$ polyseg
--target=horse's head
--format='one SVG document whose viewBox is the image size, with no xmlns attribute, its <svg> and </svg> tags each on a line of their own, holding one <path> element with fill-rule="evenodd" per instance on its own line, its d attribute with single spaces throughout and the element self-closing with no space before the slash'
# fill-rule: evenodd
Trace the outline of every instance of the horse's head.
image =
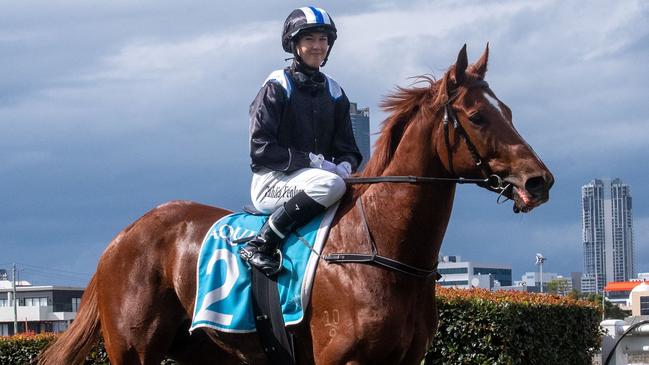
<svg viewBox="0 0 649 365">
<path fill-rule="evenodd" d="M 436 105 L 444 105 L 440 111 L 448 122 L 442 123 L 434 130 L 438 157 L 450 175 L 466 177 L 481 177 L 487 174 L 495 174 L 503 180 L 502 188 L 494 188 L 495 182 L 486 188 L 499 192 L 514 200 L 514 211 L 527 212 L 548 200 L 549 192 L 555 178 L 529 145 L 516 130 L 512 122 L 512 113 L 509 107 L 499 99 L 484 80 L 487 69 L 488 55 L 488 45 L 483 54 L 475 64 L 468 66 L 466 44 L 460 51 L 456 62 L 446 73 L 439 86 Z"/>
</svg>

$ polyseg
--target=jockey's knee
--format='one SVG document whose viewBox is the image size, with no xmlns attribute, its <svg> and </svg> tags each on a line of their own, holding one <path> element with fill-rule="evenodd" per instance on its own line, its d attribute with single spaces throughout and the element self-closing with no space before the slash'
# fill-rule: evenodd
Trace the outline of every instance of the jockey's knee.
<svg viewBox="0 0 649 365">
<path fill-rule="evenodd" d="M 328 173 L 323 174 L 321 173 L 311 190 L 306 193 L 319 203 L 326 207 L 328 207 L 332 205 L 342 198 L 346 190 L 346 183 L 342 178 L 335 174 L 326 172 Z"/>
<path fill-rule="evenodd" d="M 342 198 L 346 191 L 346 184 L 344 180 L 340 176 L 336 175 L 334 175 L 332 179 L 329 181 L 330 185 L 330 194 L 335 200 L 336 201 L 340 200 Z"/>
</svg>

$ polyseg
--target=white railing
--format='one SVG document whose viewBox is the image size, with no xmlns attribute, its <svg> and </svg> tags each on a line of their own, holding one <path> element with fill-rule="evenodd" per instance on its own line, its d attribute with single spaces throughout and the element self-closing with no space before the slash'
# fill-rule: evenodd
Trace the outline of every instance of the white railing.
<svg viewBox="0 0 649 365">
<path fill-rule="evenodd" d="M 604 330 L 605 334 L 602 341 L 602 365 L 625 365 L 630 364 L 628 360 L 629 355 L 644 355 L 649 356 L 649 321 L 633 316 L 629 323 L 621 320 L 606 320 L 601 322 L 601 325 Z"/>
</svg>

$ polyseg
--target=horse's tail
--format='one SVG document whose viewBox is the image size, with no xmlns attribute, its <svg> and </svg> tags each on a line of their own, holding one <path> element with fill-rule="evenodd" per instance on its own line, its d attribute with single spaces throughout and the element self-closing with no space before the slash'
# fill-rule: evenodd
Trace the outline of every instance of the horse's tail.
<svg viewBox="0 0 649 365">
<path fill-rule="evenodd" d="M 84 363 L 86 357 L 98 342 L 100 338 L 100 325 L 98 307 L 96 276 L 93 276 L 84 293 L 77 316 L 68 329 L 51 345 L 38 357 L 38 365 L 59 365 L 63 364 L 72 365 L 79 365 Z"/>
</svg>

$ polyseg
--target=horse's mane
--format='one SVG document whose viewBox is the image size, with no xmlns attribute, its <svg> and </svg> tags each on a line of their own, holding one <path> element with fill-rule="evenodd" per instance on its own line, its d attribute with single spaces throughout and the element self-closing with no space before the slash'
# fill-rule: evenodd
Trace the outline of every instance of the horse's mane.
<svg viewBox="0 0 649 365">
<path fill-rule="evenodd" d="M 383 175 L 386 169 L 392 160 L 395 152 L 408 126 L 422 119 L 430 120 L 448 99 L 448 95 L 440 96 L 440 89 L 446 88 L 449 76 L 455 69 L 455 65 L 452 65 L 442 78 L 437 80 L 431 75 L 423 75 L 412 77 L 415 81 L 408 87 L 397 86 L 393 92 L 385 97 L 380 104 L 381 109 L 391 114 L 382 122 L 378 138 L 374 145 L 372 155 L 359 177 L 375 177 Z M 354 185 L 345 196 L 339 212 L 344 212 L 353 206 L 353 202 L 368 189 L 369 184 Z M 473 82 L 479 79 L 471 66 L 467 71 L 465 75 L 467 82 Z M 416 86 L 423 83 L 425 86 Z"/>
<path fill-rule="evenodd" d="M 414 122 L 422 114 L 418 111 L 435 110 L 435 98 L 438 92 L 439 86 L 439 82 L 429 75 L 421 75 L 412 78 L 416 80 L 411 87 L 401 87 L 397 86 L 395 91 L 384 98 L 380 105 L 383 110 L 390 113 L 389 117 L 383 121 L 379 137 L 375 143 L 372 157 L 365 167 L 361 176 L 378 176 L 382 174 L 392 159 L 395 151 L 408 125 Z M 428 84 L 424 87 L 417 87 L 416 84 Z"/>
</svg>

